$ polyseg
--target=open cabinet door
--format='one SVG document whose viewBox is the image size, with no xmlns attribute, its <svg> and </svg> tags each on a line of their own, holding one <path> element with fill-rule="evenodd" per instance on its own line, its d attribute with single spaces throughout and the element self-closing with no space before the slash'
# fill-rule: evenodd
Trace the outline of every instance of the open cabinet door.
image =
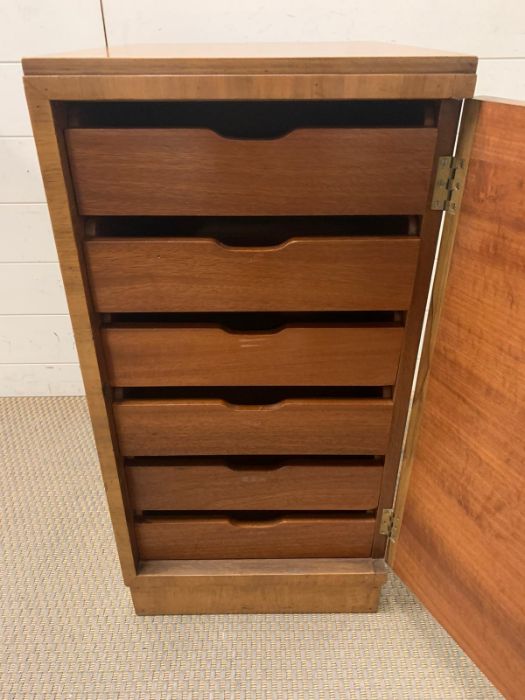
<svg viewBox="0 0 525 700">
<path fill-rule="evenodd" d="M 521 700 L 525 695 L 525 105 L 483 100 L 467 102 L 458 147 L 458 156 L 470 156 L 459 214 L 447 216 L 411 417 L 394 514 L 394 524 L 387 560 L 405 583 L 507 698 Z"/>
</svg>

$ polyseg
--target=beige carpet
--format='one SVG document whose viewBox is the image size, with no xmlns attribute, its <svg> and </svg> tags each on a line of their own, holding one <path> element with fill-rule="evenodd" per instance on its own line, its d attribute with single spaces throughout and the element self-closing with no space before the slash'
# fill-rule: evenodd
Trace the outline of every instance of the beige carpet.
<svg viewBox="0 0 525 700">
<path fill-rule="evenodd" d="M 501 697 L 440 627 L 393 575 L 385 588 L 380 612 L 376 615 L 249 615 L 135 618 L 127 590 L 122 585 L 84 399 L 73 397 L 0 399 L 1 451 L 0 515 L 2 522 L 1 620 L 3 633 L 1 699 L 36 698 L 147 699 L 291 699 L 358 698 L 363 700 L 490 699 Z"/>
</svg>

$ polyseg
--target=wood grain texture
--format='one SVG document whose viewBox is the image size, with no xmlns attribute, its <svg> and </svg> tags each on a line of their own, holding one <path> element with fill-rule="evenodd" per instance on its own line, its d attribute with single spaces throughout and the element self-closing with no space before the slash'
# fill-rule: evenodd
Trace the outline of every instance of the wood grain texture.
<svg viewBox="0 0 525 700">
<path fill-rule="evenodd" d="M 481 102 L 447 285 L 426 383 L 426 397 L 422 408 L 401 530 L 395 548 L 394 568 L 507 698 L 521 699 L 525 682 L 525 605 L 522 593 L 525 576 L 525 550 L 520 534 L 525 526 L 525 474 L 523 469 L 525 408 L 525 253 L 522 223 L 525 213 L 525 145 L 523 140 L 525 110 L 519 106 Z"/>
<path fill-rule="evenodd" d="M 395 496 L 395 507 L 394 520 L 395 530 L 398 531 L 401 520 L 409 484 L 415 446 L 425 402 L 429 365 L 434 350 L 440 318 L 447 286 L 447 282 L 454 246 L 457 226 L 461 216 L 445 216 L 436 264 L 435 273 L 429 302 L 428 315 L 426 320 L 416 372 L 412 402 L 409 411 L 405 440 L 399 472 L 399 478 Z M 480 101 L 470 99 L 464 106 L 456 151 L 457 157 L 465 160 L 465 174 L 468 175 L 468 167 L 478 120 Z M 386 559 L 390 565 L 395 557 L 396 535 L 388 539 Z M 464 189 L 459 191 L 457 196 L 458 210 L 460 210 Z"/>
<path fill-rule="evenodd" d="M 443 212 L 430 210 L 431 191 L 428 193 L 428 208 L 421 221 L 420 251 L 412 296 L 406 320 L 404 340 L 394 393 L 394 400 L 391 435 L 385 459 L 385 466 L 379 506 L 379 513 L 383 509 L 392 507 L 400 462 L 414 376 L 432 273 Z M 434 172 L 439 156 L 453 154 L 461 105 L 457 100 L 447 100 L 440 104 L 438 120 L 438 137 L 435 154 Z M 374 541 L 373 557 L 384 557 L 386 546 L 386 537 L 380 533 L 380 519 L 378 519 Z"/>
<path fill-rule="evenodd" d="M 472 73 L 424 73 L 340 74 L 281 74 L 271 75 L 260 73 L 240 75 L 153 75 L 149 74 L 125 75 L 68 75 L 25 76 L 24 83 L 46 100 L 195 100 L 247 99 L 266 100 L 291 99 L 297 100 L 336 99 L 460 99 L 473 96 L 477 77 Z"/>
<path fill-rule="evenodd" d="M 395 381 L 403 332 L 403 327 L 288 326 L 276 331 L 264 332 L 230 332 L 217 326 L 195 326 L 144 328 L 107 328 L 102 331 L 111 385 L 119 387 L 148 386 L 287 386 L 309 386 L 393 385 Z"/>
<path fill-rule="evenodd" d="M 135 511 L 152 510 L 342 510 L 371 510 L 377 507 L 382 471 L 382 467 L 371 464 L 360 466 L 358 461 L 341 458 L 331 461 L 319 457 L 310 459 L 280 461 L 270 467 L 254 465 L 249 458 L 232 468 L 224 460 L 216 459 L 191 461 L 182 459 L 175 460 L 175 464 L 156 465 L 144 463 L 129 466 L 125 469 Z"/>
<path fill-rule="evenodd" d="M 380 590 L 386 579 L 386 571 L 382 562 L 369 559 L 330 559 L 319 559 L 164 561 L 142 562 L 139 574 L 131 586 L 131 593 L 136 612 L 140 615 L 242 613 L 373 612 L 377 610 Z"/>
<path fill-rule="evenodd" d="M 414 47 L 375 42 L 343 42 L 267 43 L 252 43 L 193 44 L 191 43 L 117 46 L 45 57 L 23 58 L 23 66 L 26 74 L 40 75 L 47 74 L 120 74 L 129 75 L 135 73 L 165 74 L 234 73 L 292 73 L 387 73 L 391 72 L 426 73 L 475 73 L 477 59 L 472 56 Z"/>
<path fill-rule="evenodd" d="M 180 238 L 100 239 L 85 243 L 87 263 L 96 307 L 99 312 L 253 311 L 405 310 L 410 303 L 419 250 L 419 240 L 415 237 L 328 238 L 296 238 L 278 246 L 254 248 L 227 247 L 209 239 L 196 240 Z"/>
<path fill-rule="evenodd" d="M 280 516 L 270 520 L 240 520 L 225 516 L 193 515 L 174 517 L 159 517 L 136 522 L 136 529 L 139 552 L 142 560 L 187 559 L 242 559 L 309 558 L 366 557 L 370 555 L 375 521 L 374 517 L 339 515 L 301 515 Z"/>
<path fill-rule="evenodd" d="M 227 139 L 209 129 L 67 129 L 66 136 L 80 214 L 96 215 L 319 215 L 421 214 L 426 206 L 436 135 L 434 128 L 373 129 L 301 128 L 275 139 Z"/>
<path fill-rule="evenodd" d="M 127 505 L 125 482 L 120 467 L 119 457 L 115 450 L 112 420 L 108 413 L 104 388 L 104 372 L 95 325 L 85 272 L 82 250 L 76 243 L 83 234 L 83 222 L 76 213 L 73 194 L 65 157 L 65 148 L 60 133 L 63 126 L 63 111 L 56 105 L 54 113 L 50 103 L 26 86 L 26 93 L 47 199 L 69 310 L 82 371 L 82 375 L 98 454 L 124 581 L 129 582 L 136 574 L 136 564 L 133 535 L 129 527 L 130 514 Z"/>
<path fill-rule="evenodd" d="M 122 453 L 128 456 L 153 455 L 187 455 L 314 454 L 384 454 L 389 435 L 392 405 L 391 399 L 291 399 L 273 405 L 235 406 L 216 399 L 143 400 L 114 402 L 114 411 Z"/>
</svg>

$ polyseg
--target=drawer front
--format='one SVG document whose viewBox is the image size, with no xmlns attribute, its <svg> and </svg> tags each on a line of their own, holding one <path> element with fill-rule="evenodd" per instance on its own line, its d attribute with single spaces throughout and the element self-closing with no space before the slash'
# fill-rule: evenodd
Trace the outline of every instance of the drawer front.
<svg viewBox="0 0 525 700">
<path fill-rule="evenodd" d="M 72 129 L 66 130 L 67 145 L 79 211 L 85 215 L 288 215 L 422 214 L 426 208 L 437 132 L 434 128 L 370 129 L 299 129 L 277 139 L 258 140 L 225 138 L 208 129 Z"/>
<path fill-rule="evenodd" d="M 219 510 L 372 510 L 377 507 L 383 468 L 374 464 L 360 465 L 354 461 L 342 459 L 329 460 L 317 457 L 310 460 L 305 459 L 279 463 L 275 466 L 250 462 L 249 457 L 233 467 L 221 460 L 177 460 L 177 464 L 146 464 L 127 466 L 126 473 L 134 511 Z"/>
<path fill-rule="evenodd" d="M 107 360 L 110 384 L 120 387 L 147 386 L 241 386 L 257 385 L 282 386 L 392 385 L 395 381 L 404 329 L 397 327 L 286 327 L 276 332 L 258 333 L 229 332 L 219 327 L 181 327 L 158 328 L 106 328 L 102 334 Z"/>
<path fill-rule="evenodd" d="M 314 557 L 324 558 L 339 557 L 370 557 L 375 521 L 374 517 L 330 516 L 319 516 L 313 517 L 289 515 L 269 521 L 251 521 L 237 520 L 226 517 L 188 517 L 154 518 L 136 523 L 136 531 L 139 556 L 142 560 L 189 559 L 305 558 Z"/>
<path fill-rule="evenodd" d="M 173 400 L 130 400 L 114 403 L 114 412 L 121 451 L 126 456 L 172 455 L 335 454 L 365 454 L 380 455 L 385 453 L 390 430 L 392 403 L 391 399 L 293 399 L 270 405 L 243 406 L 228 404 L 218 399 Z"/>
<path fill-rule="evenodd" d="M 194 240 L 185 238 L 98 239 L 87 242 L 85 248 L 95 307 L 100 312 L 189 312 L 402 310 L 409 309 L 419 250 L 419 240 L 414 237 L 331 238 L 298 238 L 276 247 L 242 248 L 224 246 L 211 239 Z"/>
</svg>

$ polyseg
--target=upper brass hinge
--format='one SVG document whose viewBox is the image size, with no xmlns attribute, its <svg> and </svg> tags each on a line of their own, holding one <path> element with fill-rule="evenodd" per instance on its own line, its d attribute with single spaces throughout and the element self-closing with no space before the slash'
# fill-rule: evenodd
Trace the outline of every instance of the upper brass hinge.
<svg viewBox="0 0 525 700">
<path fill-rule="evenodd" d="M 452 214 L 456 213 L 458 209 L 458 200 L 464 185 L 465 175 L 465 159 L 451 156 L 444 156 L 439 158 L 438 165 L 432 198 L 431 209 L 436 210 L 448 211 Z"/>
<path fill-rule="evenodd" d="M 394 510 L 392 507 L 387 509 L 383 509 L 381 517 L 380 529 L 379 531 L 381 535 L 384 535 L 391 539 L 396 539 L 398 533 L 399 525 L 398 518 L 395 517 Z"/>
</svg>

